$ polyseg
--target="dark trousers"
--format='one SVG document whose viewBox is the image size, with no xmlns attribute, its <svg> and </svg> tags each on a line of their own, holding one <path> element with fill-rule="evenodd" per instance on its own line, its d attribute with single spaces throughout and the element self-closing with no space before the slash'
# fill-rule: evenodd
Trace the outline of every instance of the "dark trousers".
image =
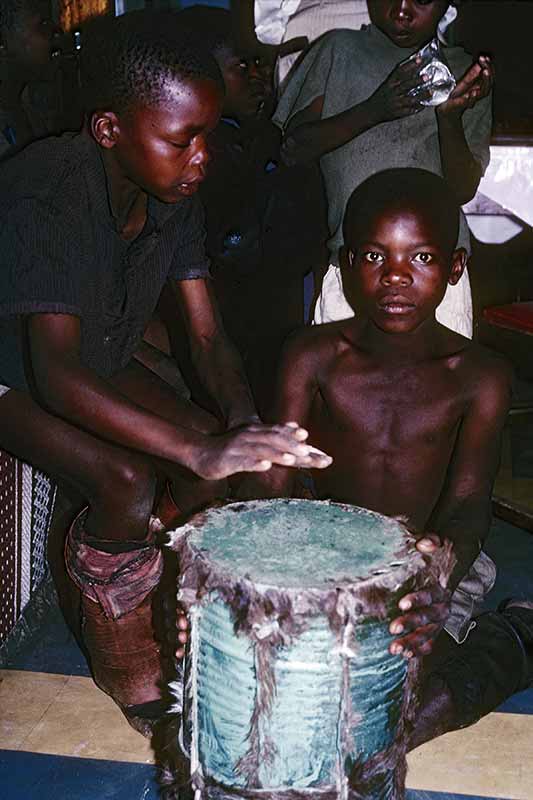
<svg viewBox="0 0 533 800">
<path fill-rule="evenodd" d="M 442 720 L 441 724 L 447 730 L 465 727 L 474 723 L 497 707 L 512 695 L 533 685 L 533 610 L 514 606 L 484 613 L 476 618 L 476 626 L 463 644 L 459 645 L 445 631 L 439 636 L 433 653 L 425 659 L 422 686 L 422 695 L 428 702 L 443 687 L 448 690 L 452 703 L 448 721 Z M 437 735 L 446 731 L 439 730 Z"/>
</svg>

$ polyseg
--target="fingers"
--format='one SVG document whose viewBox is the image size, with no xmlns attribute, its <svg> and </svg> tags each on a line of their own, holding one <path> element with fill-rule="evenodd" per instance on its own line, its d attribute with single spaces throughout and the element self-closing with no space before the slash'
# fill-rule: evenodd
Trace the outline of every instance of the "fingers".
<svg viewBox="0 0 533 800">
<path fill-rule="evenodd" d="M 416 544 L 416 548 L 420 552 L 424 554 L 431 554 L 435 552 L 442 544 L 440 537 L 435 534 L 427 534 L 418 540 Z"/>
<path fill-rule="evenodd" d="M 413 609 L 416 609 L 431 605 L 433 602 L 441 599 L 441 594 L 438 598 L 434 598 L 433 593 L 429 590 L 421 590 L 421 591 L 408 594 L 401 598 L 398 604 L 399 608 L 403 611 L 409 611 Z"/>
<path fill-rule="evenodd" d="M 308 432 L 295 423 L 284 425 L 260 426 L 251 426 L 237 435 L 242 438 L 235 442 L 235 447 L 247 458 L 251 457 L 254 471 L 268 470 L 273 463 L 283 466 L 318 468 L 324 468 L 330 465 L 332 461 L 330 456 L 306 443 Z"/>
<path fill-rule="evenodd" d="M 218 479 L 242 472 L 262 472 L 271 468 L 273 464 L 288 467 L 323 469 L 332 463 L 331 457 L 305 443 L 309 433 L 295 422 L 284 424 L 272 425 L 254 424 L 246 426 L 218 437 L 211 437 L 210 446 L 203 448 L 194 470 L 201 477 L 209 479 Z"/>
<path fill-rule="evenodd" d="M 435 606 L 448 600 L 449 596 L 449 591 L 437 584 L 430 589 L 422 590 L 408 594 L 401 598 L 398 604 L 400 610 L 406 612 L 423 610 L 430 606 Z"/>
<path fill-rule="evenodd" d="M 431 652 L 434 642 L 443 627 L 436 624 L 428 624 L 405 636 L 399 639 L 395 639 L 389 647 L 389 652 L 394 655 L 402 655 L 407 659 L 418 656 L 426 655 Z"/>
<path fill-rule="evenodd" d="M 449 608 L 447 603 L 442 602 L 433 604 L 396 618 L 389 626 L 389 632 L 396 636 L 413 632 L 430 624 L 435 624 L 442 627 L 448 617 Z"/>
<path fill-rule="evenodd" d="M 480 56 L 477 62 L 472 65 L 458 82 L 449 99 L 451 103 L 459 106 L 463 108 L 471 108 L 481 99 L 489 94 L 492 88 L 494 77 L 494 67 L 491 59 L 487 56 Z"/>
<path fill-rule="evenodd" d="M 188 640 L 188 633 L 189 627 L 187 615 L 181 605 L 179 603 L 177 609 L 177 620 L 178 634 L 177 638 L 179 644 L 175 651 L 175 655 L 177 659 L 183 658 L 185 654 L 185 646 Z"/>
</svg>

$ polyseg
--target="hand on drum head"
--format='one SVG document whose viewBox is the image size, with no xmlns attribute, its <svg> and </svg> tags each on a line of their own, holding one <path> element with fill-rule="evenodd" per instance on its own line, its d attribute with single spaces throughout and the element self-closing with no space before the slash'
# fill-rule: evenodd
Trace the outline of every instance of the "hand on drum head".
<svg viewBox="0 0 533 800">
<path fill-rule="evenodd" d="M 451 593 L 446 589 L 438 585 L 430 589 L 424 590 L 406 595 L 399 600 L 399 607 L 403 614 L 392 621 L 389 628 L 390 633 L 396 637 L 389 647 L 390 653 L 402 655 L 406 658 L 428 655 L 431 651 L 436 638 L 440 633 L 449 614 Z M 423 538 L 418 541 L 416 546 L 419 551 L 425 554 L 433 553 L 437 548 L 442 546 L 439 536 L 431 535 Z"/>
<path fill-rule="evenodd" d="M 193 469 L 201 478 L 213 480 L 224 478 L 240 472 L 264 472 L 271 468 L 273 464 L 289 467 L 324 468 L 330 465 L 332 461 L 331 457 L 304 442 L 309 433 L 294 422 L 276 425 L 252 424 L 243 426 L 222 435 L 209 437 L 208 444 L 202 447 Z"/>
</svg>

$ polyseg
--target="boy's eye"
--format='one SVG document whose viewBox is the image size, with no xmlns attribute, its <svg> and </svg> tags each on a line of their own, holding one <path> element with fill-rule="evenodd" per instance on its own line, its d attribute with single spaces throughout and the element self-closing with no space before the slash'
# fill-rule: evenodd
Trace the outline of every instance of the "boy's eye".
<svg viewBox="0 0 533 800">
<path fill-rule="evenodd" d="M 376 263 L 383 260 L 383 255 L 375 251 L 368 251 L 363 254 L 363 259 L 372 263 Z"/>
<path fill-rule="evenodd" d="M 420 252 L 415 255 L 414 260 L 420 263 L 424 264 L 428 264 L 432 263 L 433 259 L 433 258 L 432 254 L 425 252 Z"/>
<path fill-rule="evenodd" d="M 171 141 L 170 144 L 175 148 L 184 150 L 188 148 L 190 146 L 191 142 L 189 141 L 185 142 L 181 142 Z"/>
</svg>

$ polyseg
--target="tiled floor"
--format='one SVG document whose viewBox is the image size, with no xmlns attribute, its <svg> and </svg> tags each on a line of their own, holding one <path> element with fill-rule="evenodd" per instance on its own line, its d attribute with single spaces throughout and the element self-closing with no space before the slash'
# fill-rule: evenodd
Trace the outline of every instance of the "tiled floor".
<svg viewBox="0 0 533 800">
<path fill-rule="evenodd" d="M 158 797 L 152 751 L 148 741 L 130 729 L 114 703 L 94 686 L 82 656 L 56 609 L 52 609 L 38 637 L 28 641 L 0 675 L 0 799 L 7 800 L 154 800 Z M 407 800 L 533 800 L 533 689 L 514 697 L 500 709 L 469 729 L 445 736 L 418 749 L 409 757 L 408 790 Z M 533 536 L 501 522 L 495 522 L 488 549 L 499 565 L 499 578 L 491 597 L 491 606 L 507 595 L 533 596 Z"/>
</svg>

